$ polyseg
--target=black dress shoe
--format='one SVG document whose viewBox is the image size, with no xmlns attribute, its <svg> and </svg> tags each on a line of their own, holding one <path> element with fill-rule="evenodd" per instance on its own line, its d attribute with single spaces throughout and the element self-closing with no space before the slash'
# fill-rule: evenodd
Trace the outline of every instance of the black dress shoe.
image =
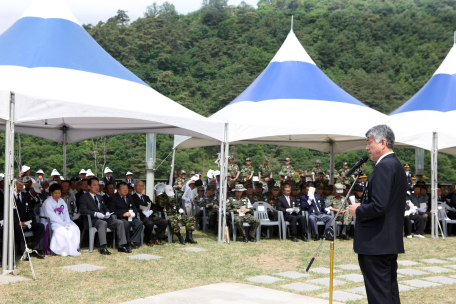
<svg viewBox="0 0 456 304">
<path fill-rule="evenodd" d="M 302 236 L 302 240 L 305 242 L 308 242 L 308 239 L 307 234 L 305 234 Z"/>
<path fill-rule="evenodd" d="M 296 236 L 292 236 L 292 241 L 294 242 L 298 242 L 298 238 L 297 240 Z"/>
<path fill-rule="evenodd" d="M 131 253 L 132 251 L 128 248 L 124 246 L 119 246 L 118 249 L 119 252 Z"/>
<path fill-rule="evenodd" d="M 100 248 L 99 250 L 100 254 L 105 255 L 111 255 L 111 252 L 106 249 L 108 248 Z"/>
<path fill-rule="evenodd" d="M 130 242 L 129 245 L 130 248 L 132 249 L 136 249 L 139 247 L 137 246 L 132 242 Z"/>
<path fill-rule="evenodd" d="M 320 235 L 315 235 L 314 241 L 319 241 L 320 239 Z"/>
<path fill-rule="evenodd" d="M 32 257 L 35 257 L 39 259 L 44 259 L 45 257 L 45 256 L 37 252 L 34 252 L 30 253 L 31 258 Z"/>
<path fill-rule="evenodd" d="M 350 236 L 347 234 L 346 234 L 344 238 L 344 240 L 351 240 Z"/>
<path fill-rule="evenodd" d="M 255 244 L 256 240 L 254 237 L 250 236 L 249 235 L 249 240 L 250 242 L 254 242 Z"/>
<path fill-rule="evenodd" d="M 248 239 L 247 236 L 244 236 L 243 238 L 243 242 L 248 243 Z"/>
</svg>

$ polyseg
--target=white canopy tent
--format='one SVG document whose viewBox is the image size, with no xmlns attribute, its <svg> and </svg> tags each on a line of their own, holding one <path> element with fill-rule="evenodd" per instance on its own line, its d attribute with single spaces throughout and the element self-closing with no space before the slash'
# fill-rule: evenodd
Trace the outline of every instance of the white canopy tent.
<svg viewBox="0 0 456 304">
<path fill-rule="evenodd" d="M 456 136 L 454 132 L 454 122 L 456 119 L 456 47 L 454 44 L 449 53 L 440 66 L 428 82 L 411 98 L 400 107 L 390 114 L 391 120 L 395 122 L 399 121 L 418 122 L 422 122 L 426 125 L 425 129 L 418 131 L 414 140 L 418 140 L 426 143 L 426 149 L 431 151 L 431 216 L 432 225 L 431 232 L 433 238 L 437 238 L 438 234 L 437 223 L 438 225 L 437 208 L 437 157 L 438 151 L 444 152 L 449 154 L 456 155 Z"/>
<path fill-rule="evenodd" d="M 223 140 L 224 123 L 198 115 L 155 91 L 104 51 L 81 26 L 63 0 L 37 0 L 27 10 L 11 27 L 0 36 L 0 120 L 5 121 L 6 139 L 5 158 L 5 203 L 10 201 L 13 184 L 12 180 L 13 172 L 14 131 L 44 138 L 63 143 L 65 148 L 66 144 L 93 137 L 126 133 L 145 133 L 180 134 L 215 140 Z M 12 229 L 4 229 L 3 271 L 12 270 L 12 254 L 6 252 L 12 252 Z M 12 208 L 6 203 L 4 228 L 12 224 Z"/>
</svg>

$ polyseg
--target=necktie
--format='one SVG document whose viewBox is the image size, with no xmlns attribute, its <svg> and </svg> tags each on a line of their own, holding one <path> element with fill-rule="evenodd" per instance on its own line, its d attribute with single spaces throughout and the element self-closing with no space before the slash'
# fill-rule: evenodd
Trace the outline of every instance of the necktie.
<svg viewBox="0 0 456 304">
<path fill-rule="evenodd" d="M 291 207 L 290 202 L 289 196 L 286 196 L 287 201 L 289 205 L 289 207 L 290 205 Z"/>
<path fill-rule="evenodd" d="M 96 197 L 97 196 L 94 196 L 94 200 L 97 206 L 98 206 L 98 210 L 100 210 L 100 205 Z"/>
<path fill-rule="evenodd" d="M 123 198 L 123 199 L 126 205 L 128 204 L 126 200 L 126 197 Z"/>
</svg>

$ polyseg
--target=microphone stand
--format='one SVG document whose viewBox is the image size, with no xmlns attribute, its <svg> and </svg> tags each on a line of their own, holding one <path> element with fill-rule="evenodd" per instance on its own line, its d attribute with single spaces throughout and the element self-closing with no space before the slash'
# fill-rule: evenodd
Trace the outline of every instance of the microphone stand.
<svg viewBox="0 0 456 304">
<path fill-rule="evenodd" d="M 330 241 L 330 284 L 329 299 L 329 303 L 332 304 L 333 296 L 333 279 L 334 257 L 334 245 L 335 235 L 333 225 L 337 217 L 340 213 L 342 208 L 348 200 L 353 188 L 356 183 L 356 181 L 363 172 L 360 168 L 355 180 L 349 190 L 347 194 L 343 205 L 342 203 L 337 213 L 334 217 L 329 227 L 325 231 L 321 242 L 314 255 L 306 268 L 306 272 L 308 272 L 324 242 L 326 240 Z"/>
</svg>

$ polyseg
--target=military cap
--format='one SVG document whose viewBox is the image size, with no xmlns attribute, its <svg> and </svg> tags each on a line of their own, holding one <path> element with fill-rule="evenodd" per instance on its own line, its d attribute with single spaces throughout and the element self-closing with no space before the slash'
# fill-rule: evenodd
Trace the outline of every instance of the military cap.
<svg viewBox="0 0 456 304">
<path fill-rule="evenodd" d="M 248 182 L 246 184 L 245 182 L 245 186 L 248 190 L 248 188 L 253 188 L 253 187 L 252 183 Z"/>
<path fill-rule="evenodd" d="M 416 179 L 416 176 L 414 175 L 410 178 L 412 179 Z"/>
<path fill-rule="evenodd" d="M 279 174 L 281 176 L 285 176 L 285 173 L 281 171 Z"/>
<path fill-rule="evenodd" d="M 235 156 L 229 156 L 229 159 L 235 159 Z"/>
<path fill-rule="evenodd" d="M 203 186 L 199 186 L 198 188 L 197 186 L 197 191 L 204 191 L 205 190 Z"/>
<path fill-rule="evenodd" d="M 195 171 L 190 171 L 190 174 L 195 174 Z"/>
<path fill-rule="evenodd" d="M 272 185 L 276 182 L 274 180 L 270 180 L 266 183 L 269 185 L 271 185 L 272 183 Z"/>
<path fill-rule="evenodd" d="M 324 187 L 320 185 L 319 185 L 317 185 L 316 189 L 322 189 L 323 191 Z"/>
<path fill-rule="evenodd" d="M 298 186 L 294 186 L 293 185 L 292 190 L 296 190 L 299 191 L 299 187 Z"/>
<path fill-rule="evenodd" d="M 409 168 L 410 167 L 407 163 L 406 165 L 405 163 L 404 168 Z"/>
<path fill-rule="evenodd" d="M 349 163 L 345 162 L 344 161 L 343 166 L 348 166 L 348 164 Z"/>
<path fill-rule="evenodd" d="M 290 158 L 285 158 L 285 161 L 288 162 L 290 161 Z"/>
<path fill-rule="evenodd" d="M 334 188 L 334 186 L 332 185 L 328 185 L 328 190 L 333 190 Z"/>
<path fill-rule="evenodd" d="M 236 184 L 233 190 L 232 190 L 233 192 L 238 191 L 246 191 L 247 189 L 246 190 L 242 184 Z"/>
<path fill-rule="evenodd" d="M 215 187 L 212 185 L 207 185 L 206 190 L 215 190 Z"/>
<path fill-rule="evenodd" d="M 251 161 L 250 158 L 246 158 L 245 161 Z"/>
<path fill-rule="evenodd" d="M 181 170 L 180 174 L 186 174 L 186 171 L 185 170 Z"/>
<path fill-rule="evenodd" d="M 276 186 L 273 186 L 272 189 L 274 191 L 280 191 L 280 187 Z"/>
<path fill-rule="evenodd" d="M 265 156 L 264 161 L 268 161 L 270 160 L 266 157 Z"/>
<path fill-rule="evenodd" d="M 334 178 L 339 178 L 340 177 L 338 173 L 334 173 Z"/>
<path fill-rule="evenodd" d="M 344 186 L 340 183 L 336 183 L 334 186 L 337 193 L 343 193 Z"/>
<path fill-rule="evenodd" d="M 357 192 L 363 192 L 364 190 L 364 189 L 362 185 L 357 184 L 356 186 L 355 184 L 354 191 Z"/>
<path fill-rule="evenodd" d="M 425 186 L 425 182 L 421 180 L 422 181 L 419 181 L 415 184 L 421 186 Z"/>
<path fill-rule="evenodd" d="M 367 175 L 365 174 L 363 174 L 359 177 L 363 178 L 367 178 Z"/>
<path fill-rule="evenodd" d="M 322 160 L 318 159 L 317 158 L 316 163 L 321 163 L 321 161 Z"/>
</svg>

